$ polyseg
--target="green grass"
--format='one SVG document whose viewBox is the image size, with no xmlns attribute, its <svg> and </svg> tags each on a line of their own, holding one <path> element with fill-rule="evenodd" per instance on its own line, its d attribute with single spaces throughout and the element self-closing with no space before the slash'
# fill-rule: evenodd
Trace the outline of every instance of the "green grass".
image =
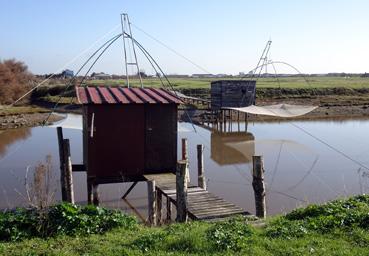
<svg viewBox="0 0 369 256">
<path fill-rule="evenodd" d="M 137 225 L 132 228 L 128 226 L 113 229 L 110 231 L 99 234 L 85 235 L 61 235 L 48 238 L 38 238 L 26 239 L 16 242 L 0 242 L 0 255 L 7 255 L 260 255 L 264 256 L 271 255 L 369 255 L 369 196 L 357 196 L 351 198 L 333 201 L 323 205 L 311 205 L 305 208 L 297 209 L 286 215 L 269 218 L 264 227 L 253 227 L 252 221 L 242 218 L 237 218 L 217 223 L 193 222 L 182 224 L 174 224 L 153 228 L 142 225 Z"/>
<path fill-rule="evenodd" d="M 274 78 L 260 78 L 257 83 L 257 88 L 279 88 L 279 83 L 282 88 L 307 88 L 311 87 L 318 88 L 333 88 L 337 87 L 356 88 L 369 88 L 369 78 L 353 77 L 349 78 L 339 77 L 307 77 L 308 84 L 303 77 L 288 77 L 286 78 L 278 78 L 279 82 Z M 210 82 L 220 79 L 206 79 L 184 78 L 179 79 L 177 78 L 169 79 L 174 87 L 178 89 L 187 89 L 210 88 Z M 93 85 L 124 85 L 126 80 L 91 80 L 86 83 Z M 161 85 L 160 80 L 156 78 L 146 78 L 143 82 L 146 87 L 160 87 Z M 131 79 L 131 86 L 139 86 L 139 81 L 136 79 Z"/>
</svg>

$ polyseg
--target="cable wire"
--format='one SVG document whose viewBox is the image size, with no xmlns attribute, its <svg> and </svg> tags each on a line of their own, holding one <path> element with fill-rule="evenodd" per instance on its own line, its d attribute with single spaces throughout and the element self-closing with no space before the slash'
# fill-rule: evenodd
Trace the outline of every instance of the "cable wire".
<svg viewBox="0 0 369 256">
<path fill-rule="evenodd" d="M 167 45 L 153 36 L 146 32 L 142 29 L 137 26 L 131 22 L 132 27 L 133 26 L 140 31 L 150 38 L 158 43 L 169 50 L 185 60 L 198 68 L 203 71 L 209 74 L 211 74 L 212 73 L 201 66 L 197 64 L 177 51 Z"/>
</svg>

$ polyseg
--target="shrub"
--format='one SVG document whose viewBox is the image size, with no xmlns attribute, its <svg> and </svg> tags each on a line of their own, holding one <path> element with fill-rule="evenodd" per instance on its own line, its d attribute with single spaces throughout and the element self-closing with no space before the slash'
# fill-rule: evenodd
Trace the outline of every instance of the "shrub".
<svg viewBox="0 0 369 256">
<path fill-rule="evenodd" d="M 365 228 L 366 230 L 369 226 L 369 196 L 365 195 L 360 195 L 345 199 L 335 200 L 322 205 L 310 205 L 305 208 L 302 208 L 294 210 L 290 213 L 271 222 L 266 229 L 266 235 L 270 237 L 285 237 L 283 238 L 299 237 L 309 232 L 318 232 L 323 233 L 330 232 L 336 229 Z"/>
<path fill-rule="evenodd" d="M 162 232 L 156 232 L 152 233 L 146 234 L 140 236 L 140 237 L 133 241 L 133 246 L 139 249 L 143 252 L 146 252 L 155 248 L 161 244 L 162 244 L 166 234 Z"/>
<path fill-rule="evenodd" d="M 253 233 L 253 229 L 243 220 L 237 219 L 230 219 L 230 220 L 213 224 L 215 225 L 208 229 L 207 234 L 208 239 L 213 245 L 216 249 L 221 250 L 231 249 L 232 250 L 239 250 L 244 247 L 247 240 Z"/>
<path fill-rule="evenodd" d="M 28 71 L 27 66 L 22 62 L 17 61 L 13 59 L 8 60 L 0 61 L 0 104 L 10 104 L 19 98 L 29 90 L 31 86 L 31 81 L 33 77 Z"/>
<path fill-rule="evenodd" d="M 267 226 L 265 231 L 267 236 L 271 238 L 282 238 L 289 239 L 298 237 L 302 237 L 306 234 L 308 233 L 308 229 L 306 228 L 304 223 L 301 221 L 290 221 L 283 217 L 280 217 L 275 219 Z"/>
<path fill-rule="evenodd" d="M 39 210 L 34 208 L 30 209 L 25 209 L 21 208 L 13 211 L 0 214 L 0 240 L 12 241 L 35 237 L 46 237 L 60 235 L 64 234 L 69 235 L 84 235 L 102 233 L 116 227 L 123 227 L 129 229 L 136 227 L 137 221 L 132 217 L 128 216 L 117 210 L 111 210 L 89 205 L 83 207 L 67 203 L 63 203 L 44 210 Z"/>
</svg>

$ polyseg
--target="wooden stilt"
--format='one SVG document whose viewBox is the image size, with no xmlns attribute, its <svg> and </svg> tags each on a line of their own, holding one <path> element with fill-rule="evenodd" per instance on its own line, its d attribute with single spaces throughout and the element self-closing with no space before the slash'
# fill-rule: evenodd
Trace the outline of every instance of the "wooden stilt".
<svg viewBox="0 0 369 256">
<path fill-rule="evenodd" d="M 156 226 L 156 191 L 155 180 L 149 180 L 148 182 L 147 180 L 148 199 L 148 223 L 153 226 Z"/>
<path fill-rule="evenodd" d="M 177 216 L 176 221 L 181 222 L 186 222 L 188 217 L 187 216 L 187 181 L 186 177 L 187 165 L 187 161 L 181 161 L 177 162 L 176 179 L 176 190 L 177 212 Z"/>
<path fill-rule="evenodd" d="M 245 113 L 246 120 L 245 121 L 245 130 L 247 133 L 248 127 L 248 115 L 249 114 Z"/>
<path fill-rule="evenodd" d="M 225 110 L 222 110 L 223 114 L 223 127 L 224 125 L 223 130 L 225 132 L 227 132 L 227 128 L 226 130 L 227 126 L 226 125 L 227 121 L 226 114 Z"/>
<path fill-rule="evenodd" d="M 254 190 L 255 202 L 256 216 L 260 218 L 265 218 L 266 214 L 266 207 L 265 194 L 264 173 L 263 160 L 261 156 L 253 156 L 253 180 L 252 185 Z"/>
<path fill-rule="evenodd" d="M 93 183 L 92 186 L 93 200 L 93 204 L 97 206 L 99 206 L 100 202 L 99 193 L 99 184 L 95 183 Z"/>
<path fill-rule="evenodd" d="M 200 145 L 197 145 L 197 152 L 198 170 L 198 186 L 204 189 L 205 190 L 207 189 L 206 184 L 206 180 L 204 172 L 204 165 L 203 150 L 204 146 L 202 144 L 198 144 Z"/>
<path fill-rule="evenodd" d="M 171 221 L 172 211 L 172 204 L 169 197 L 167 197 L 166 202 L 166 207 L 167 211 L 166 220 L 168 223 Z"/>
<path fill-rule="evenodd" d="M 87 181 L 87 190 L 88 204 L 92 204 L 93 202 L 93 191 L 92 187 L 93 181 L 92 183 L 91 179 L 88 178 Z"/>
<path fill-rule="evenodd" d="M 162 221 L 162 194 L 160 190 L 157 190 L 156 206 L 157 214 L 157 225 L 161 225 Z"/>
</svg>

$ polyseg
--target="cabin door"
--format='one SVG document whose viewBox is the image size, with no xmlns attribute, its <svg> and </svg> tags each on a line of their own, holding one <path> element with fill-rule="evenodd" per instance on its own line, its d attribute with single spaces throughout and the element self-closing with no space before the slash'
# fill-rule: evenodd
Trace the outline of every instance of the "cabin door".
<svg viewBox="0 0 369 256">
<path fill-rule="evenodd" d="M 177 157 L 177 109 L 176 105 L 150 105 L 146 107 L 145 112 L 146 119 L 145 158 L 145 173 L 171 172 L 175 172 Z"/>
</svg>

